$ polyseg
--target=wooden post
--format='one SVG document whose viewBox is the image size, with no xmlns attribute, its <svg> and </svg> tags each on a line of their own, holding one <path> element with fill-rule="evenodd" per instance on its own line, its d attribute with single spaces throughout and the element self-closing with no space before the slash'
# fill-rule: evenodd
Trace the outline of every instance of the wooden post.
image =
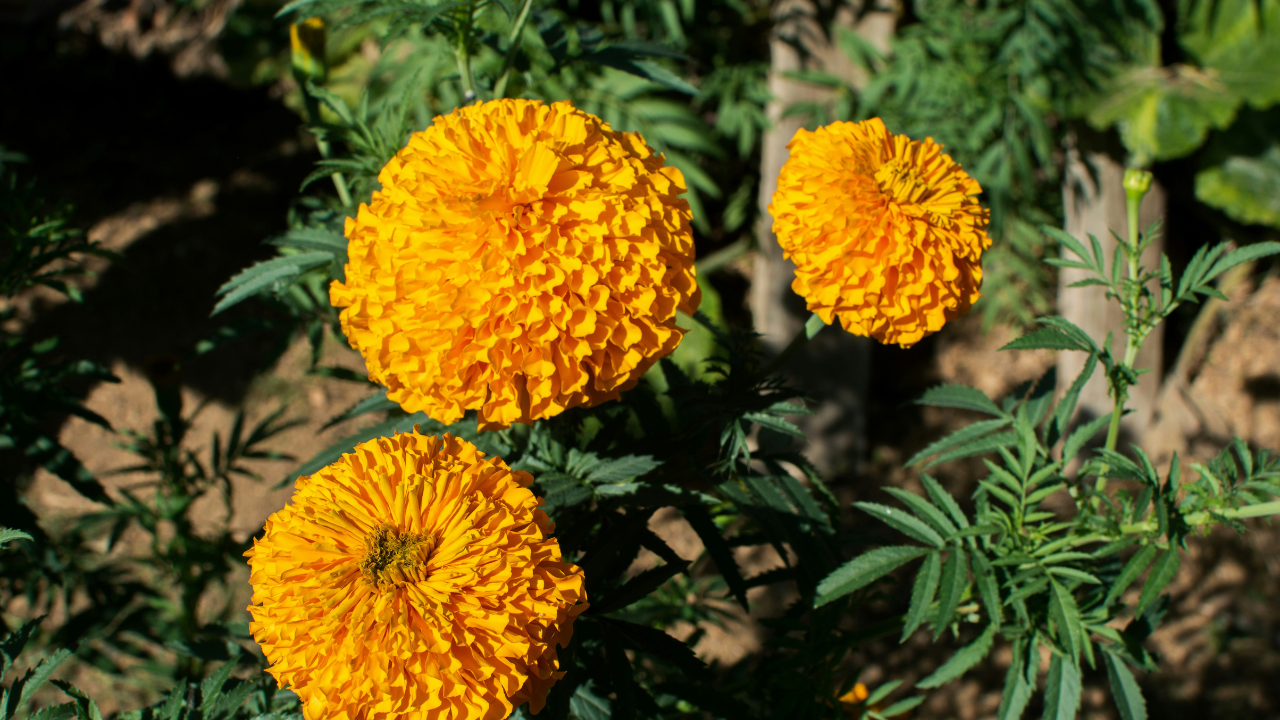
<svg viewBox="0 0 1280 720">
<path fill-rule="evenodd" d="M 776 354 L 791 341 L 809 316 L 804 301 L 791 290 L 795 266 L 784 258 L 772 229 L 772 219 L 767 210 L 777 186 L 777 177 L 789 154 L 786 147 L 805 118 L 782 116 L 787 107 L 798 102 L 831 99 L 831 91 L 784 77 L 786 72 L 807 68 L 819 69 L 843 78 L 858 86 L 864 81 L 858 70 L 823 30 L 819 17 L 823 9 L 806 0 L 781 0 L 774 9 L 776 24 L 771 42 L 770 103 L 767 110 L 773 127 L 763 136 L 759 201 L 761 221 L 757 231 L 760 248 L 755 258 L 749 300 L 756 328 L 767 348 Z M 870 340 L 852 336 L 838 328 L 825 329 L 783 368 L 790 381 L 809 396 L 815 415 L 803 418 L 801 426 L 809 437 L 808 455 L 824 473 L 833 476 L 855 472 L 865 451 L 865 407 L 870 368 Z M 873 10 L 857 22 L 854 6 L 843 4 L 825 9 L 833 18 L 831 32 L 836 25 L 852 28 L 882 50 L 887 50 L 895 20 L 894 12 Z"/>
</svg>

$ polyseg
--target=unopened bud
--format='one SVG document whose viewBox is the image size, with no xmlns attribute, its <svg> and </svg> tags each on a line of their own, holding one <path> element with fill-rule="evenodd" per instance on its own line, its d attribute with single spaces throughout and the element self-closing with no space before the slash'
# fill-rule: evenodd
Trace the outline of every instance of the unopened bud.
<svg viewBox="0 0 1280 720">
<path fill-rule="evenodd" d="M 1123 178 L 1123 184 L 1127 197 L 1132 201 L 1140 201 L 1150 189 L 1153 181 L 1153 176 L 1151 172 L 1135 168 L 1129 168 L 1125 170 Z"/>
<path fill-rule="evenodd" d="M 326 52 L 326 33 L 324 20 L 319 17 L 311 17 L 299 23 L 290 25 L 291 61 L 293 72 L 301 84 L 309 81 L 323 83 L 327 75 Z"/>
</svg>

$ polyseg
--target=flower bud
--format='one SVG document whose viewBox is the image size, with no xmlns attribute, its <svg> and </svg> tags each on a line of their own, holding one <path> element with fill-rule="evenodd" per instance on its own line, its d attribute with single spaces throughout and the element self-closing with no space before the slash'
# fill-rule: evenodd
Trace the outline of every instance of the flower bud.
<svg viewBox="0 0 1280 720">
<path fill-rule="evenodd" d="M 319 83 L 324 82 L 327 72 L 325 52 L 326 38 L 325 23 L 321 17 L 311 17 L 300 23 L 290 25 L 291 61 L 293 71 L 300 84 L 309 81 Z"/>
<path fill-rule="evenodd" d="M 1127 197 L 1132 201 L 1140 201 L 1150 189 L 1153 181 L 1153 176 L 1151 172 L 1135 168 L 1129 168 L 1125 170 L 1123 178 L 1123 184 Z"/>
</svg>

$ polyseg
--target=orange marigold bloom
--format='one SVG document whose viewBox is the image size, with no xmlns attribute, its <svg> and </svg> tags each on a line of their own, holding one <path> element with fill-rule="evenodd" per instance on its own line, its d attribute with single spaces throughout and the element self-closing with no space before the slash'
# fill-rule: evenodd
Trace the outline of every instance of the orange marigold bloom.
<svg viewBox="0 0 1280 720">
<path fill-rule="evenodd" d="M 800 129 L 788 146 L 792 154 L 782 169 L 769 211 L 774 219 L 774 230 L 785 255 L 798 266 L 792 288 L 806 300 L 809 309 L 830 325 L 837 316 L 848 332 L 907 347 L 941 328 L 946 322 L 966 314 L 980 295 L 982 252 L 991 245 L 986 230 L 988 214 L 975 197 L 982 189 L 930 138 L 920 142 L 888 132 L 878 117 L 858 123 L 837 122 L 812 132 Z"/>
<path fill-rule="evenodd" d="M 586 607 L 581 569 L 562 560 L 551 523 L 528 488 L 532 477 L 478 451 L 473 444 L 452 436 L 422 436 L 416 431 L 368 441 L 326 468 L 298 481 L 292 503 L 267 519 L 264 536 L 248 553 L 253 589 L 251 631 L 271 663 L 269 673 L 300 696 L 306 720 L 501 720 L 526 700 L 535 714 L 543 707 L 548 690 L 560 676 L 556 649 L 569 643 L 574 618 Z"/>
<path fill-rule="evenodd" d="M 458 420 L 467 409 L 478 409 L 482 426 L 497 427 L 551 417 L 570 407 L 601 403 L 634 386 L 645 371 L 676 348 L 684 332 L 674 325 L 677 308 L 691 314 L 700 302 L 693 264 L 694 249 L 682 173 L 668 165 L 635 133 L 614 132 L 607 123 L 564 102 L 500 100 L 466 107 L 435 119 L 433 126 L 415 135 L 378 176 L 383 188 L 345 224 L 349 243 L 346 281 L 331 285 L 331 302 L 340 308 L 343 331 L 364 357 L 372 379 L 387 386 L 389 397 L 410 412 L 423 411 L 444 424 Z"/>
</svg>

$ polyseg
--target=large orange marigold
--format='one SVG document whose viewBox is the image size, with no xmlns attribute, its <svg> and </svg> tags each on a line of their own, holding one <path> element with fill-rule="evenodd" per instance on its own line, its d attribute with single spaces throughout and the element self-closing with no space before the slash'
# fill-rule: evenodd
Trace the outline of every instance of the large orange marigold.
<svg viewBox="0 0 1280 720">
<path fill-rule="evenodd" d="M 554 416 L 569 407 L 601 403 L 632 387 L 649 367 L 674 350 L 684 332 L 675 326 L 675 311 L 694 312 L 700 299 L 693 264 L 694 249 L 683 177 L 633 133 L 614 132 L 607 123 L 564 102 L 496 100 L 437 117 L 433 126 L 418 134 L 379 174 L 382 189 L 346 223 L 349 259 L 345 283 L 334 282 L 330 292 L 347 336 L 364 357 L 370 374 L 408 412 L 424 411 L 439 422 L 453 423 L 468 409 L 478 409 L 483 425 L 499 427 Z"/>
<path fill-rule="evenodd" d="M 861 123 L 837 122 L 814 131 L 799 130 L 788 146 L 791 155 L 781 172 L 770 209 L 780 246 L 797 267 L 793 289 L 807 300 L 808 307 L 830 325 L 837 316 L 848 332 L 907 347 L 968 311 L 980 295 L 982 252 L 991 245 L 986 230 L 988 213 L 976 200 L 981 188 L 930 137 L 921 142 L 888 132 L 878 117 Z"/>
<path fill-rule="evenodd" d="M 251 630 L 271 664 L 270 674 L 300 695 L 306 720 L 501 720 L 526 700 L 535 714 L 542 708 L 549 688 L 560 676 L 556 649 L 569 641 L 575 616 L 585 608 L 582 571 L 562 560 L 550 521 L 527 486 L 533 481 L 528 473 L 510 470 L 499 458 L 486 459 L 472 444 L 452 436 L 422 436 L 416 431 L 364 442 L 331 466 L 298 481 L 292 503 L 267 519 L 264 536 L 248 551 L 253 589 Z"/>
</svg>

